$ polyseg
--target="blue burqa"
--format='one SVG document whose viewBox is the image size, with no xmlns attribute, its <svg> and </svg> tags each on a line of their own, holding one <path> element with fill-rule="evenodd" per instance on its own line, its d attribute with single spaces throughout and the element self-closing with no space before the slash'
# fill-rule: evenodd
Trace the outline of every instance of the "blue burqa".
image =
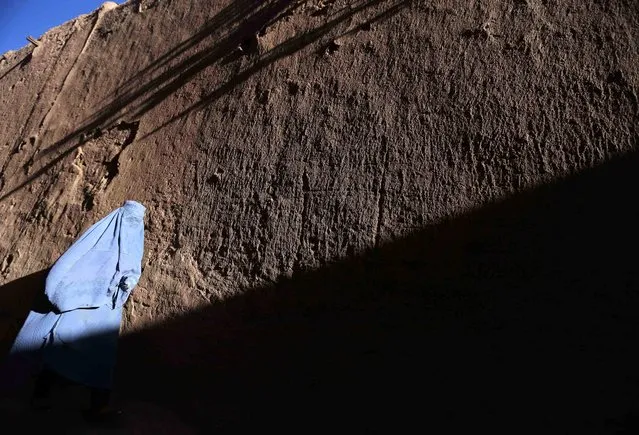
<svg viewBox="0 0 639 435">
<path fill-rule="evenodd" d="M 134 201 L 126 201 L 123 205 L 89 228 L 55 263 L 47 276 L 45 293 L 53 308 L 49 313 L 31 311 L 12 347 L 9 355 L 36 357 L 49 369 L 68 379 L 91 387 L 111 388 L 116 351 L 123 306 L 140 278 L 143 252 L 145 207 Z"/>
</svg>

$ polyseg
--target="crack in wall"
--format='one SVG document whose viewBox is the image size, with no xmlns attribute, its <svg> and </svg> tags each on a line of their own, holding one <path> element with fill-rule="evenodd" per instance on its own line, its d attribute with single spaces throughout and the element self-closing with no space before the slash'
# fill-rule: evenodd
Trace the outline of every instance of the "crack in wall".
<svg viewBox="0 0 639 435">
<path fill-rule="evenodd" d="M 389 162 L 388 157 L 389 152 L 387 139 L 383 138 L 384 146 L 384 153 L 381 177 L 378 193 L 377 202 L 377 210 L 376 221 L 374 227 L 374 247 L 378 247 L 380 242 L 380 234 L 383 221 L 383 212 L 386 196 L 386 190 L 385 186 L 386 182 L 386 176 L 388 169 Z"/>
<path fill-rule="evenodd" d="M 303 202 L 303 206 L 301 214 L 301 223 L 297 250 L 293 266 L 294 271 L 300 267 L 301 259 L 300 257 L 303 244 L 304 232 L 306 227 L 306 223 L 308 216 L 308 203 L 311 195 L 310 188 L 310 182 L 308 174 L 305 171 L 302 176 L 302 186 Z"/>
<path fill-rule="evenodd" d="M 59 96 L 61 95 L 65 88 L 69 79 L 72 75 L 80 58 L 84 53 L 94 32 L 102 17 L 102 12 L 97 12 L 93 23 L 80 51 L 76 57 L 74 61 L 66 75 L 59 90 L 56 95 L 51 106 L 45 115 L 39 127 L 39 131 L 43 128 L 48 120 L 49 116 L 53 111 L 57 104 Z"/>
<path fill-rule="evenodd" d="M 124 142 L 121 145 L 120 151 L 110 160 L 104 163 L 106 170 L 105 179 L 106 177 L 106 184 L 105 188 L 109 186 L 115 177 L 119 174 L 120 158 L 123 151 L 134 141 L 138 131 L 139 125 L 138 121 L 130 123 L 123 121 L 115 128 L 124 131 L 128 131 L 128 135 Z"/>
</svg>

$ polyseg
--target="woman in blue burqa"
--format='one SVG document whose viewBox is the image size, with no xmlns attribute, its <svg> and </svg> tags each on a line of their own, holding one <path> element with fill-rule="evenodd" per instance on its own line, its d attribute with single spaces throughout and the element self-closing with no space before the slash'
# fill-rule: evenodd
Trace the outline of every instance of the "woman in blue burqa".
<svg viewBox="0 0 639 435">
<path fill-rule="evenodd" d="M 91 387 L 91 407 L 87 415 L 98 416 L 108 412 L 118 338 L 123 306 L 140 278 L 143 252 L 145 208 L 138 202 L 126 201 L 123 205 L 89 228 L 54 264 L 46 279 L 45 294 L 50 304 L 50 310 L 31 310 L 10 351 L 10 356 L 37 360 L 41 370 L 36 382 L 32 403 L 39 407 L 47 406 L 53 380 L 60 378 Z"/>
</svg>

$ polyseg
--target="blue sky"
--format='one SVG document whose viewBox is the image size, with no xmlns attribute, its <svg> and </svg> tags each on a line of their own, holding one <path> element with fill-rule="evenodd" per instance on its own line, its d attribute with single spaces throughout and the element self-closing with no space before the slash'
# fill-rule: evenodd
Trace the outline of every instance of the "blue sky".
<svg viewBox="0 0 639 435">
<path fill-rule="evenodd" d="M 0 0 L 0 54 L 10 50 L 16 50 L 27 44 L 26 36 L 30 35 L 37 39 L 49 29 L 65 22 L 79 15 L 91 12 L 107 0 Z M 115 0 L 119 5 L 126 0 Z"/>
</svg>

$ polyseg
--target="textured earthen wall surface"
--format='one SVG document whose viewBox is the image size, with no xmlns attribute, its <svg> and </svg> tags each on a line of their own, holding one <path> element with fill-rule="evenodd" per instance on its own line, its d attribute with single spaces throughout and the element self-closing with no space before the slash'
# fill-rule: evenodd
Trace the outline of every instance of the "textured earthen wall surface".
<svg viewBox="0 0 639 435">
<path fill-rule="evenodd" d="M 226 427 L 298 421 L 336 422 L 339 415 L 356 428 L 376 428 L 378 419 L 398 428 L 418 416 L 463 424 L 524 419 L 539 428 L 603 428 L 605 416 L 619 417 L 635 400 L 629 345 L 637 328 L 630 309 L 636 302 L 634 269 L 620 250 L 634 247 L 635 153 L 639 130 L 639 5 L 633 1 L 456 0 L 155 1 L 104 8 L 48 31 L 37 46 L 8 53 L 0 63 L 0 283 L 9 283 L 49 267 L 85 228 L 128 198 L 148 206 L 144 275 L 128 306 L 125 322 L 123 390 L 132 397 L 179 407 L 183 420 Z M 285 396 L 278 415 L 278 390 Z"/>
</svg>

